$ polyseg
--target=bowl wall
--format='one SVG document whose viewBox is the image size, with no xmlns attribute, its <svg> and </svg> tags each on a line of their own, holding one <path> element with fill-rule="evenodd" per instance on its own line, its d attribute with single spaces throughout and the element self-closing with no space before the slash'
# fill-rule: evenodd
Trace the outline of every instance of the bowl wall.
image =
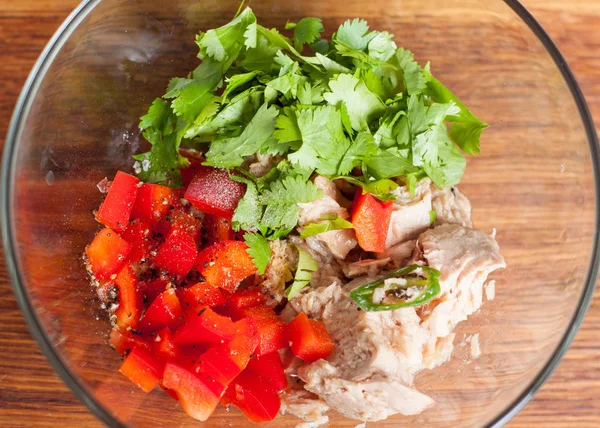
<svg viewBox="0 0 600 428">
<path fill-rule="evenodd" d="M 417 377 L 415 385 L 433 396 L 438 405 L 419 416 L 391 418 L 381 424 L 438 427 L 487 425 L 504 413 L 530 386 L 559 347 L 570 325 L 587 283 L 595 237 L 595 189 L 589 141 L 574 98 L 552 58 L 528 26 L 503 1 L 432 1 L 386 0 L 322 1 L 250 2 L 263 26 L 282 28 L 287 21 L 307 16 L 322 17 L 328 35 L 347 18 L 362 17 L 374 28 L 395 33 L 397 44 L 413 51 L 420 62 L 432 61 L 432 72 L 492 127 L 483 134 L 482 155 L 471 159 L 460 189 L 472 199 L 475 226 L 490 233 L 494 229 L 509 268 L 496 274 L 496 297 L 457 329 L 456 350 L 451 362 Z M 194 33 L 229 22 L 238 6 L 238 1 L 131 1 L 105 0 L 79 14 L 79 25 L 69 27 L 40 71 L 17 123 L 10 174 L 7 224 L 18 274 L 17 291 L 24 293 L 43 334 L 62 363 L 100 411 L 133 426 L 199 426 L 178 408 L 178 404 L 159 390 L 145 395 L 117 372 L 122 357 L 107 345 L 109 325 L 88 283 L 81 256 L 98 227 L 92 215 L 101 198 L 95 184 L 120 169 L 132 170 L 131 155 L 146 149 L 137 127 L 140 118 L 154 98 L 162 94 L 171 76 L 183 76 L 198 64 Z M 240 426 L 247 422 L 238 412 L 221 410 L 203 426 Z M 473 361 L 466 336 L 479 332 L 483 356 Z M 293 426 L 299 421 L 290 417 L 278 418 L 273 426 Z M 354 426 L 358 423 L 330 414 L 336 426 Z"/>
</svg>

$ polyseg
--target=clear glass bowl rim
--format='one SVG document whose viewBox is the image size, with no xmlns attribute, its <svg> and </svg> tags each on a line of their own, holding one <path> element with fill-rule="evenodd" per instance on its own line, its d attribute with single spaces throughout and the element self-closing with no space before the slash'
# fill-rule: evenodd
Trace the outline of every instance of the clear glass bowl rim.
<svg viewBox="0 0 600 428">
<path fill-rule="evenodd" d="M 18 149 L 17 144 L 25 116 L 36 92 L 54 58 L 73 31 L 102 0 L 83 0 L 64 21 L 45 47 L 26 80 L 14 110 L 7 134 L 0 174 L 0 227 L 7 269 L 17 301 L 31 333 L 53 368 L 78 399 L 88 407 L 98 418 L 111 427 L 125 427 L 88 392 L 82 382 L 71 373 L 67 365 L 56 351 L 42 328 L 34 307 L 28 299 L 26 289 L 16 263 L 15 242 L 12 227 L 12 186 Z M 590 266 L 586 276 L 585 287 L 574 314 L 564 335 L 549 360 L 520 396 L 491 421 L 488 427 L 502 427 L 522 409 L 549 377 L 558 365 L 568 348 L 583 320 L 595 290 L 600 264 L 599 254 L 600 248 L 599 222 L 600 218 L 600 150 L 593 120 L 582 92 L 573 74 L 561 52 L 544 29 L 527 9 L 517 0 L 502 0 L 518 15 L 541 42 L 561 73 L 576 104 L 583 123 L 589 144 L 594 177 L 595 209 L 595 226 Z"/>
</svg>

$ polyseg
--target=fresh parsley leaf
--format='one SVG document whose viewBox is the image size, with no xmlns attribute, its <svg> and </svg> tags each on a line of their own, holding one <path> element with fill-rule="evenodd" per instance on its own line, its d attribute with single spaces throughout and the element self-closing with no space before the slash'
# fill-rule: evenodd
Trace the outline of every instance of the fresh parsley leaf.
<svg viewBox="0 0 600 428">
<path fill-rule="evenodd" d="M 353 224 L 346 220 L 337 216 L 333 219 L 325 220 L 321 219 L 322 222 L 318 223 L 312 223 L 305 226 L 300 235 L 301 238 L 304 238 L 335 230 L 348 229 L 353 229 Z"/>
<path fill-rule="evenodd" d="M 253 48 L 256 44 L 256 18 L 251 9 L 247 7 L 229 23 L 219 28 L 209 30 L 197 38 L 197 44 L 200 49 L 200 58 L 203 59 L 207 57 L 211 58 L 218 62 L 222 62 L 229 65 L 233 63 L 244 46 Z M 254 27 L 254 34 L 252 30 Z"/>
<path fill-rule="evenodd" d="M 296 247 L 299 253 L 298 265 L 293 283 L 285 290 L 286 297 L 290 300 L 294 298 L 299 292 L 309 284 L 312 278 L 312 273 L 317 271 L 319 267 L 318 264 L 307 251 L 297 245 Z"/>
<path fill-rule="evenodd" d="M 260 235 L 255 233 L 246 233 L 244 236 L 244 241 L 248 247 L 247 252 L 250 256 L 260 275 L 264 274 L 271 256 L 271 251 L 267 239 Z"/>
<path fill-rule="evenodd" d="M 280 143 L 289 144 L 293 148 L 297 150 L 300 146 L 302 137 L 298 124 L 296 113 L 289 107 L 285 107 L 282 112 L 278 117 L 276 123 L 276 129 L 273 135 Z"/>
<path fill-rule="evenodd" d="M 364 51 L 367 47 L 369 43 L 377 34 L 376 32 L 369 32 L 369 27 L 366 21 L 356 18 L 353 20 L 348 20 L 340 26 L 334 38 L 336 40 L 355 50 Z"/>
<path fill-rule="evenodd" d="M 325 175 L 334 175 L 339 174 L 340 165 L 344 156 L 350 145 L 350 141 L 345 135 L 343 130 L 340 112 L 334 106 L 320 106 L 314 109 L 296 110 L 298 126 L 302 137 L 302 144 L 299 150 L 288 155 L 288 159 L 293 163 L 305 169 L 315 169 L 319 173 Z M 344 171 L 340 174 L 348 173 L 350 171 Z"/>
<path fill-rule="evenodd" d="M 365 193 L 368 193 L 383 201 L 395 200 L 395 196 L 390 192 L 398 187 L 397 183 L 388 179 L 382 179 L 374 181 L 365 181 L 353 176 L 339 176 L 335 179 L 342 179 L 362 188 Z"/>
<path fill-rule="evenodd" d="M 147 114 L 142 117 L 139 125 L 144 137 L 152 146 L 150 151 L 133 157 L 140 162 L 138 176 L 143 180 L 150 183 L 158 183 L 173 187 L 180 187 L 182 181 L 180 169 L 189 166 L 189 161 L 179 153 L 179 146 L 181 142 L 181 134 L 175 130 L 177 120 L 167 102 L 157 97 L 152 104 Z"/>
<path fill-rule="evenodd" d="M 360 131 L 369 131 L 369 124 L 380 117 L 385 111 L 385 105 L 378 97 L 367 88 L 364 82 L 353 76 L 348 74 L 339 74 L 337 77 L 329 81 L 329 85 L 331 92 L 324 93 L 324 98 L 329 104 L 334 105 L 341 103 L 345 105 L 347 109 L 353 129 Z"/>
<path fill-rule="evenodd" d="M 267 140 L 272 136 L 275 129 L 276 118 L 279 112 L 276 107 L 269 107 L 264 103 L 241 134 L 238 137 L 222 139 L 218 138 L 211 143 L 210 149 L 206 154 L 206 165 L 224 168 L 230 168 L 238 166 L 242 164 L 245 157 L 259 152 Z"/>
<path fill-rule="evenodd" d="M 427 89 L 428 93 L 435 102 L 444 103 L 452 103 L 458 107 L 459 111 L 447 118 L 447 121 L 454 122 L 450 129 L 450 135 L 457 145 L 467 154 L 472 155 L 480 153 L 480 137 L 483 130 L 489 126 L 486 123 L 480 120 L 445 86 L 430 74 L 428 75 Z"/>
<path fill-rule="evenodd" d="M 378 32 L 376 36 L 371 39 L 368 44 L 368 52 L 370 56 L 376 59 L 383 61 L 388 61 L 396 53 L 397 47 L 394 41 L 392 40 L 394 36 L 387 32 Z"/>
<path fill-rule="evenodd" d="M 365 162 L 365 166 L 370 176 L 376 179 L 382 179 L 403 176 L 412 173 L 418 172 L 418 167 L 416 167 L 405 158 L 398 154 L 394 154 L 391 150 L 381 150 L 369 157 Z"/>
<path fill-rule="evenodd" d="M 235 181 L 241 182 L 246 184 L 246 192 L 239 202 L 232 219 L 232 228 L 237 231 L 242 230 L 248 230 L 246 231 L 256 230 L 262 217 L 263 208 L 259 201 L 259 194 L 255 182 L 247 178 L 234 175 L 230 175 L 230 178 Z"/>
<path fill-rule="evenodd" d="M 240 74 L 235 74 L 229 78 L 227 86 L 222 95 L 222 98 L 225 102 L 231 94 L 236 91 L 240 88 L 253 80 L 258 75 L 258 71 L 251 71 L 251 72 Z"/>
<path fill-rule="evenodd" d="M 307 17 L 301 19 L 294 27 L 294 48 L 300 52 L 305 44 L 311 44 L 320 39 L 320 35 L 324 30 L 321 19 Z"/>
<path fill-rule="evenodd" d="M 406 90 L 409 95 L 418 94 L 422 93 L 426 88 L 426 78 L 419 64 L 414 60 L 414 56 L 410 51 L 400 47 L 396 52 L 395 58 L 402 71 L 404 84 Z"/>
</svg>

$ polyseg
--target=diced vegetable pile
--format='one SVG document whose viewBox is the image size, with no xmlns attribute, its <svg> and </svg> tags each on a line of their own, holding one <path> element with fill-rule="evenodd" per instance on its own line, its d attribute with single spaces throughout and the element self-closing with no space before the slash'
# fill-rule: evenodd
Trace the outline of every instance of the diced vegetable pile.
<svg viewBox="0 0 600 428">
<path fill-rule="evenodd" d="M 266 304 L 264 292 L 253 284 L 257 268 L 249 254 L 249 248 L 231 228 L 231 217 L 246 189 L 244 185 L 232 180 L 225 171 L 199 165 L 197 161 L 192 161 L 193 176 L 185 188 L 175 190 L 161 185 L 143 183 L 134 176 L 118 171 L 95 218 L 106 227 L 99 231 L 86 249 L 87 265 L 107 304 L 118 304 L 113 314 L 113 327 L 109 342 L 126 357 L 119 371 L 145 392 L 150 392 L 158 386 L 180 402 L 186 413 L 204 422 L 219 404 L 236 406 L 253 422 L 270 421 L 277 415 L 280 407 L 279 392 L 288 386 L 279 351 L 290 348 L 294 355 L 308 362 L 327 357 L 334 346 L 323 325 L 301 313 L 288 325 Z"/>
</svg>

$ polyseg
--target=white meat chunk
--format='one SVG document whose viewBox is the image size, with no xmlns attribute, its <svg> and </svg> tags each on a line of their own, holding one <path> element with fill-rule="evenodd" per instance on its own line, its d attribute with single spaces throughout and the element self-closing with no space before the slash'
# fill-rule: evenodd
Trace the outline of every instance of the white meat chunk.
<svg viewBox="0 0 600 428">
<path fill-rule="evenodd" d="M 436 211 L 435 226 L 443 224 L 457 224 L 466 227 L 472 227 L 471 214 L 471 205 L 469 200 L 456 186 L 451 188 L 440 190 L 433 184 L 431 185 L 432 199 L 432 208 Z"/>
<path fill-rule="evenodd" d="M 430 227 L 430 213 L 432 209 L 431 180 L 424 179 L 417 183 L 414 197 L 412 197 L 406 186 L 400 186 L 392 192 L 396 197 L 388 231 L 386 243 L 386 249 L 412 239 L 416 239 L 419 235 Z"/>
<path fill-rule="evenodd" d="M 271 251 L 271 257 L 265 271 L 264 275 L 258 277 L 259 282 L 266 297 L 266 303 L 273 307 L 278 305 L 284 299 L 285 284 L 293 279 L 293 275 L 294 267 L 297 263 L 297 252 L 292 245 L 283 240 L 274 240 L 269 243 Z"/>
<path fill-rule="evenodd" d="M 387 249 L 382 253 L 377 254 L 378 259 L 388 259 L 392 267 L 396 269 L 405 266 L 407 261 L 411 258 L 416 245 L 416 240 L 412 240 L 397 244 Z"/>
<path fill-rule="evenodd" d="M 481 232 L 456 225 L 443 225 L 424 233 L 419 237 L 412 262 L 428 265 L 441 271 L 440 284 L 442 289 L 441 294 L 425 306 L 403 308 L 392 311 L 370 312 L 363 311 L 349 298 L 349 292 L 356 287 L 374 279 L 366 277 L 358 278 L 342 287 L 337 283 L 311 290 L 294 298 L 288 305 L 293 312 L 306 312 L 309 317 L 322 320 L 335 345 L 334 350 L 328 358 L 298 368 L 298 375 L 305 383 L 304 388 L 318 395 L 333 409 L 348 417 L 365 421 L 377 421 L 398 413 L 409 415 L 417 414 L 434 404 L 432 399 L 415 388 L 413 381 L 419 371 L 432 368 L 444 363 L 451 357 L 455 335 L 452 331 L 457 324 L 478 309 L 482 302 L 482 287 L 491 271 L 506 266 L 494 238 Z"/>
<path fill-rule="evenodd" d="M 298 375 L 305 383 L 305 388 L 321 397 L 331 407 L 350 418 L 375 422 L 395 413 L 415 414 L 434 404 L 432 399 L 412 388 L 413 367 L 419 367 L 419 350 L 423 348 L 423 335 L 410 336 L 414 329 L 419 329 L 419 319 L 412 307 L 391 312 L 366 312 L 358 309 L 357 305 L 349 298 L 348 292 L 367 280 L 362 278 L 354 281 L 343 288 L 336 284 L 320 288 L 295 298 L 289 303 L 298 312 L 305 311 L 309 317 L 322 320 L 336 345 L 332 354 L 327 361 L 323 360 L 298 368 Z M 406 323 L 406 330 L 398 328 Z"/>
<path fill-rule="evenodd" d="M 281 403 L 280 414 L 290 414 L 307 422 L 301 426 L 305 427 L 317 427 L 328 422 L 329 418 L 325 415 L 329 409 L 329 406 L 315 395 L 304 389 L 292 387 L 281 393 Z"/>
<path fill-rule="evenodd" d="M 309 203 L 302 203 L 298 204 L 301 209 L 299 217 L 299 226 L 305 226 L 311 223 L 319 223 L 324 216 L 334 214 L 343 219 L 348 219 L 349 215 L 347 209 L 340 205 L 342 197 L 335 184 L 326 178 L 318 175 L 313 182 L 323 193 L 323 197 Z M 351 250 L 356 247 L 357 243 L 355 233 L 353 229 L 345 229 L 326 232 L 315 236 L 315 238 L 324 243 L 335 257 L 339 259 L 344 259 Z"/>
<path fill-rule="evenodd" d="M 445 337 L 453 330 L 456 324 L 466 319 L 470 315 L 479 309 L 483 301 L 483 287 L 490 273 L 495 270 L 506 266 L 504 259 L 500 253 L 499 246 L 493 237 L 480 231 L 453 224 L 445 224 L 423 233 L 419 238 L 417 254 L 421 254 L 422 261 L 441 272 L 440 280 L 441 294 L 424 309 L 423 323 L 435 336 Z"/>
</svg>

